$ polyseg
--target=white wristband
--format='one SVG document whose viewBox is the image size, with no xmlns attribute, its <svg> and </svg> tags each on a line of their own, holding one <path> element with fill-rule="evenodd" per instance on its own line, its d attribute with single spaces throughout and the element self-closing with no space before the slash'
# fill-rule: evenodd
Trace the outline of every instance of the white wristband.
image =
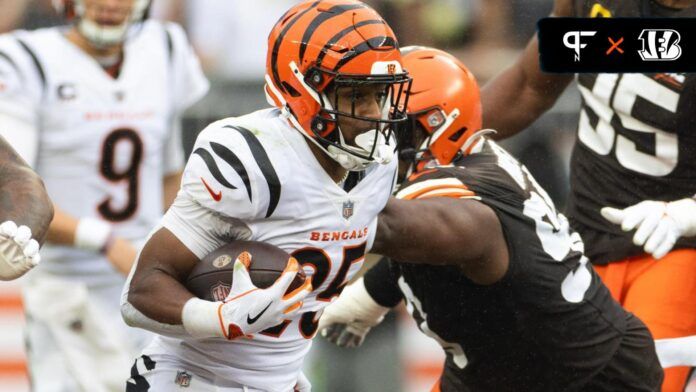
<svg viewBox="0 0 696 392">
<path fill-rule="evenodd" d="M 79 220 L 75 234 L 74 245 L 76 248 L 96 252 L 102 252 L 106 247 L 110 239 L 112 230 L 111 225 L 98 219 L 90 217 L 86 217 Z"/>
<path fill-rule="evenodd" d="M 362 320 L 371 326 L 378 324 L 381 322 L 385 314 L 389 312 L 390 308 L 379 305 L 368 292 L 364 283 L 364 278 L 360 277 L 357 281 L 350 285 L 346 286 L 339 299 L 346 297 L 345 305 L 348 310 L 358 319 Z"/>
<path fill-rule="evenodd" d="M 185 330 L 193 337 L 198 339 L 214 337 L 225 337 L 218 312 L 221 302 L 214 302 L 204 300 L 194 297 L 186 302 L 182 310 L 182 323 Z"/>
</svg>

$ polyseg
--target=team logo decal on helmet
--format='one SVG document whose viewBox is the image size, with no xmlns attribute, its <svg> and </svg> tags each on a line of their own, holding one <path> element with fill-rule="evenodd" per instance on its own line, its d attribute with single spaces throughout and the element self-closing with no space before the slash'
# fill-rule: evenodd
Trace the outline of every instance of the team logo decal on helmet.
<svg viewBox="0 0 696 392">
<path fill-rule="evenodd" d="M 457 155 L 468 153 L 475 134 L 480 130 L 482 122 L 482 114 L 479 89 L 475 78 L 465 65 L 452 55 L 440 50 L 426 47 L 412 46 L 402 49 L 404 67 L 408 69 L 413 81 L 407 104 L 408 120 L 399 132 L 400 151 L 410 151 L 410 158 L 414 160 L 411 171 L 420 171 L 428 161 L 440 165 L 450 164 Z M 425 133 L 423 138 L 416 137 L 415 140 L 424 140 L 417 146 L 413 145 L 414 133 Z"/>
<path fill-rule="evenodd" d="M 126 37 L 130 26 L 141 22 L 146 18 L 151 4 L 151 0 L 134 0 L 130 14 L 122 24 L 113 26 L 105 26 L 97 23 L 84 17 L 85 13 L 85 7 L 84 0 L 52 0 L 53 5 L 57 12 L 70 20 L 76 20 L 78 31 L 93 44 L 97 47 L 106 47 L 122 43 Z"/>
<path fill-rule="evenodd" d="M 387 23 L 369 6 L 354 0 L 323 0 L 300 3 L 285 13 L 276 24 L 269 36 L 269 49 L 267 57 L 266 94 L 270 104 L 282 109 L 294 126 L 347 170 L 361 170 L 374 163 L 387 163 L 393 158 L 395 143 L 392 138 L 394 125 L 407 119 L 403 102 L 410 84 L 410 78 L 401 63 L 401 56 L 396 38 Z M 356 112 L 354 102 L 350 112 L 339 110 L 337 93 L 332 103 L 329 92 L 345 88 L 356 89 L 366 86 L 377 86 L 385 90 L 379 103 L 381 115 L 377 117 L 362 116 Z M 352 145 L 346 142 L 340 128 L 342 118 L 369 122 L 373 129 L 358 135 Z"/>
</svg>

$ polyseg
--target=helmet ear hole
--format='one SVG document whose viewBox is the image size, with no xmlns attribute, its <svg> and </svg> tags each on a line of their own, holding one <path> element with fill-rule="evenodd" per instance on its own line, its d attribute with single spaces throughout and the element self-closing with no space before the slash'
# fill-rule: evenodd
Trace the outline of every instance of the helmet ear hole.
<svg viewBox="0 0 696 392">
<path fill-rule="evenodd" d="M 414 147 L 419 147 L 425 140 L 431 136 L 431 133 L 427 131 L 425 127 L 418 121 L 415 121 L 411 136 Z"/>
<path fill-rule="evenodd" d="M 298 91 L 287 82 L 285 81 L 281 81 L 282 85 L 286 92 L 287 92 L 293 97 L 300 97 L 301 95 L 302 94 Z"/>
<path fill-rule="evenodd" d="M 467 128 L 465 127 L 463 127 L 449 137 L 449 140 L 453 142 L 457 142 L 467 130 Z"/>
</svg>

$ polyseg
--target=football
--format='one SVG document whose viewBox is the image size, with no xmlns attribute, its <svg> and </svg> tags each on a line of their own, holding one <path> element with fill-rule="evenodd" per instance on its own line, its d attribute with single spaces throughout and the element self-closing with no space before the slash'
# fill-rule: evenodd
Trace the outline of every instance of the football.
<svg viewBox="0 0 696 392">
<path fill-rule="evenodd" d="M 207 255 L 193 269 L 186 280 L 186 287 L 199 298 L 211 301 L 223 301 L 229 293 L 233 278 L 233 270 L 236 258 L 243 252 L 248 252 L 252 257 L 249 274 L 254 285 L 260 288 L 266 288 L 271 286 L 281 274 L 286 267 L 291 256 L 280 248 L 266 243 L 255 241 L 234 241 L 221 247 Z M 301 267 L 288 289 L 289 292 L 301 286 L 307 277 Z"/>
</svg>

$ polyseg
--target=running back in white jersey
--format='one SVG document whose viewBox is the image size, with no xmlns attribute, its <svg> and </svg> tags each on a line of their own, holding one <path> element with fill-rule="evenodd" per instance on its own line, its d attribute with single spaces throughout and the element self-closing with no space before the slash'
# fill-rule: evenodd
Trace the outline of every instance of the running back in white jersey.
<svg viewBox="0 0 696 392">
<path fill-rule="evenodd" d="M 189 369 L 218 386 L 243 385 L 270 391 L 290 391 L 297 379 L 303 362 L 317 328 L 317 320 L 323 308 L 342 291 L 344 285 L 360 268 L 374 238 L 377 214 L 384 208 L 394 186 L 397 164 L 396 160 L 386 165 L 375 164 L 367 170 L 362 180 L 348 192 L 334 182 L 317 161 L 300 132 L 290 126 L 278 109 L 268 109 L 237 118 L 226 119 L 212 124 L 200 134 L 185 170 L 181 189 L 175 202 L 163 219 L 163 226 L 169 230 L 199 258 L 236 238 L 268 242 L 294 255 L 303 266 L 306 274 L 312 277 L 314 291 L 304 300 L 303 313 L 250 339 L 224 340 L 220 339 L 182 340 L 159 336 L 144 353 L 148 355 L 166 354 L 178 357 Z"/>
<path fill-rule="evenodd" d="M 65 38 L 63 28 L 50 28 L 31 32 L 20 31 L 0 36 L 0 112 L 32 124 L 39 130 L 39 143 L 35 162 L 30 162 L 41 176 L 54 203 L 67 213 L 78 218 L 95 217 L 113 223 L 115 235 L 137 243 L 143 240 L 162 215 L 162 176 L 181 170 L 183 159 L 178 128 L 174 124 L 181 112 L 202 97 L 208 89 L 208 84 L 181 28 L 174 24 L 147 20 L 126 42 L 120 75 L 115 79 L 108 75 L 94 59 Z M 117 274 L 103 256 L 73 248 L 47 244 L 42 251 L 42 270 L 93 282 L 105 278 L 112 278 Z"/>
</svg>

